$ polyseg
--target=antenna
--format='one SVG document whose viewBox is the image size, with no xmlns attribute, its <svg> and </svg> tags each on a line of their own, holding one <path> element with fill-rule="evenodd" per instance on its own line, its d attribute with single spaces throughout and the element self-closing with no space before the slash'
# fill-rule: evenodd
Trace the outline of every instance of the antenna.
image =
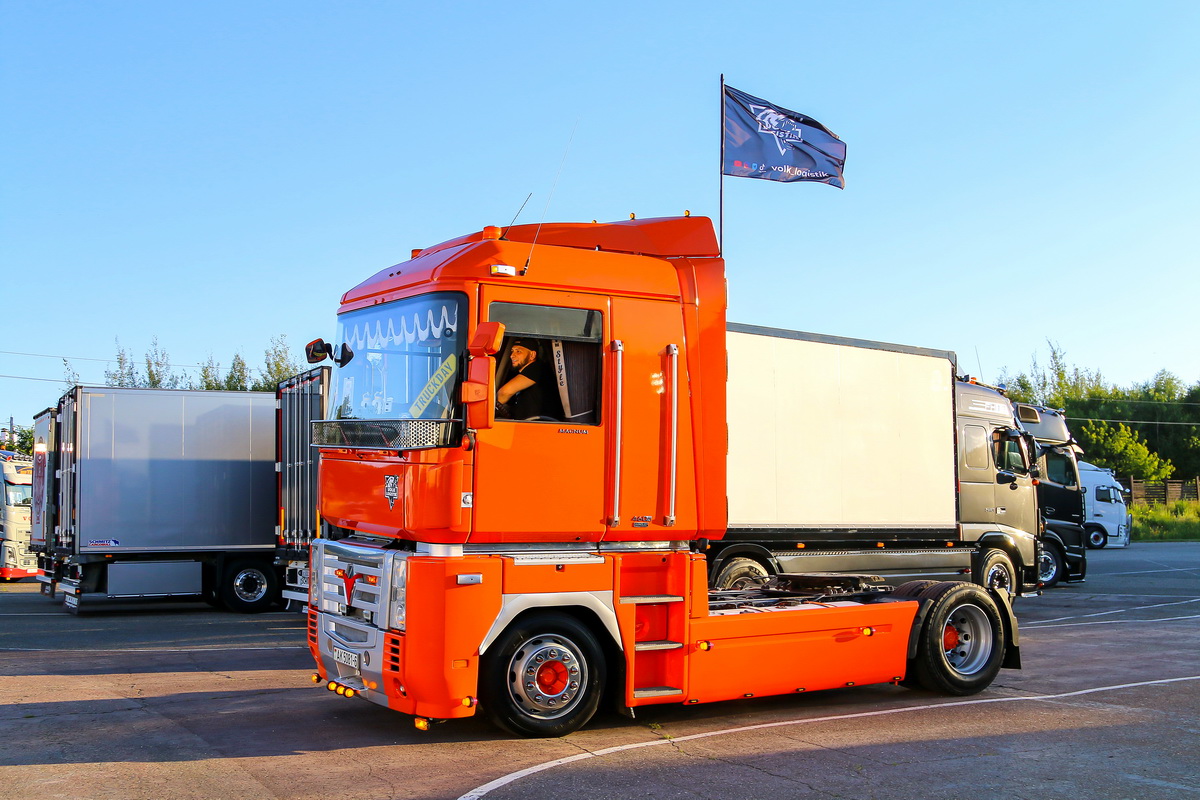
<svg viewBox="0 0 1200 800">
<path fill-rule="evenodd" d="M 978 346 L 975 346 L 975 352 L 977 360 L 977 365 L 979 369 L 979 373 L 981 380 L 984 374 L 979 353 Z"/>
<path fill-rule="evenodd" d="M 566 146 L 548 198 L 544 208 L 542 218 L 539 222 L 532 241 L 525 265 L 520 273 L 522 276 L 527 273 L 532 259 L 532 254 L 538 238 L 547 213 L 550 202 L 556 190 L 557 184 L 579 122 L 580 121 L 576 120 Z"/>
<path fill-rule="evenodd" d="M 503 238 L 507 235 L 508 230 L 514 225 L 517 219 L 532 196 L 532 192 L 530 192 L 514 216 L 511 222 L 505 228 L 500 237 Z"/>
</svg>

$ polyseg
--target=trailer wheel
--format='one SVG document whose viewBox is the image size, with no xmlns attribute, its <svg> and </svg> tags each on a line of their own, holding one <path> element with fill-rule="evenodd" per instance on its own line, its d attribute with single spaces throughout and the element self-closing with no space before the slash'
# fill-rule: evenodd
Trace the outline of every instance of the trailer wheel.
<svg viewBox="0 0 1200 800">
<path fill-rule="evenodd" d="M 1104 529 L 1097 527 L 1092 527 L 1087 530 L 1087 536 L 1086 543 L 1088 549 L 1102 549 L 1108 544 L 1108 534 Z"/>
<path fill-rule="evenodd" d="M 1015 597 L 1018 592 L 1018 583 L 1016 571 L 1009 556 L 1001 550 L 993 548 L 986 549 L 982 556 L 977 582 L 985 588 L 1004 592 L 1010 600 Z"/>
<path fill-rule="evenodd" d="M 1065 573 L 1065 560 L 1057 545 L 1046 542 L 1042 547 L 1038 563 L 1039 580 L 1044 589 L 1052 588 L 1061 581 Z"/>
<path fill-rule="evenodd" d="M 513 734 L 529 737 L 552 737 L 565 736 L 586 724 L 597 710 L 605 682 L 605 665 L 600 645 L 590 631 L 573 617 L 556 613 L 538 613 L 520 620 L 505 631 L 484 656 L 480 685 L 483 710 L 493 723 Z"/>
<path fill-rule="evenodd" d="M 278 593 L 278 580 L 273 568 L 265 562 L 253 560 L 245 560 L 232 563 L 226 570 L 220 593 L 221 599 L 229 610 L 242 613 L 258 613 L 266 610 L 276 601 Z"/>
<path fill-rule="evenodd" d="M 983 588 L 970 583 L 946 582 L 927 588 L 920 596 L 932 603 L 921 632 L 916 657 L 910 666 L 909 678 L 915 677 L 920 685 L 930 690 L 960 696 L 978 693 L 990 685 L 1000 670 L 1005 650 L 1005 634 L 999 611 L 994 601 Z"/>
<path fill-rule="evenodd" d="M 744 557 L 736 557 L 731 559 L 721 567 L 713 581 L 712 589 L 721 590 L 753 588 L 761 585 L 770 575 L 768 569 L 755 559 Z"/>
</svg>

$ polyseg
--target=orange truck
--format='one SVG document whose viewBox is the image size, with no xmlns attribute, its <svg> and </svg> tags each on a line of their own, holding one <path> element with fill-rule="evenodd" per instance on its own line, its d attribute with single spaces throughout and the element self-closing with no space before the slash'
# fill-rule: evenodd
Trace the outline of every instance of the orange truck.
<svg viewBox="0 0 1200 800">
<path fill-rule="evenodd" d="M 760 586 L 710 592 L 704 548 L 726 532 L 728 459 L 726 279 L 710 219 L 686 216 L 604 223 L 492 227 L 423 249 L 343 295 L 335 344 L 317 340 L 307 346 L 309 362 L 334 361 L 327 418 L 313 423 L 313 443 L 319 450 L 319 503 L 326 534 L 312 543 L 307 633 L 317 670 L 312 679 L 341 696 L 368 700 L 415 717 L 416 726 L 483 713 L 501 728 L 522 736 L 561 736 L 584 726 L 605 698 L 628 715 L 647 705 L 709 702 L 880 683 L 916 685 L 959 696 L 984 690 L 1003 667 L 1019 667 L 1017 626 L 1006 596 L 967 582 L 923 580 L 885 588 L 864 575 L 780 574 Z M 752 420 L 768 453 L 806 444 L 787 440 L 788 419 Z M 763 384 L 764 405 L 787 408 L 775 386 Z M 913 514 L 946 514 L 940 494 Z M 920 449 L 893 430 L 895 454 Z"/>
</svg>

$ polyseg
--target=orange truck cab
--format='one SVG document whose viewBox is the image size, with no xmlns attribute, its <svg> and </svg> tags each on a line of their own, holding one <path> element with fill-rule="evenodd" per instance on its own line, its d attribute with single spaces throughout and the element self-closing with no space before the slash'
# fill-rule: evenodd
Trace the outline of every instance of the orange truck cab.
<svg viewBox="0 0 1200 800">
<path fill-rule="evenodd" d="M 313 442 L 320 452 L 319 497 L 325 535 L 312 543 L 307 639 L 317 665 L 314 681 L 343 696 L 360 697 L 416 717 L 417 725 L 484 712 L 497 725 L 520 736 L 561 736 L 586 724 L 607 691 L 628 714 L 641 705 L 702 702 L 907 680 L 957 695 L 986 689 L 1002 666 L 1019 666 L 1016 623 L 1006 600 L 970 583 L 916 581 L 891 590 L 861 576 L 783 574 L 758 587 L 718 592 L 708 590 L 704 546 L 726 530 L 726 302 L 724 269 L 710 219 L 686 216 L 604 223 L 492 227 L 419 251 L 407 262 L 381 271 L 342 296 L 336 345 L 319 339 L 308 346 L 309 361 L 334 360 L 327 419 L 313 423 Z"/>
</svg>

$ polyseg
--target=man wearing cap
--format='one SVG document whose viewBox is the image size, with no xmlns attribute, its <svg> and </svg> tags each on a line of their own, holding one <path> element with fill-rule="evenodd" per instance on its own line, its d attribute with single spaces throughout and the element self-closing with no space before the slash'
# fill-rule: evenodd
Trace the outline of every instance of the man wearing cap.
<svg viewBox="0 0 1200 800">
<path fill-rule="evenodd" d="M 497 400 L 507 411 L 510 418 L 516 420 L 525 420 L 536 417 L 546 417 L 561 418 L 562 412 L 553 373 L 549 365 L 539 360 L 535 341 L 528 339 L 518 339 L 512 342 L 509 353 L 510 363 L 517 373 L 497 390 Z"/>
</svg>

